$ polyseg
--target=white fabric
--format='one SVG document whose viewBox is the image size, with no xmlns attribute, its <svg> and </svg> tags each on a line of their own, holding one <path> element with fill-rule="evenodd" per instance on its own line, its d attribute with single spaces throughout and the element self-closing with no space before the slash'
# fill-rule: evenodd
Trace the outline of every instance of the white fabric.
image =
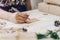
<svg viewBox="0 0 60 40">
<path fill-rule="evenodd" d="M 40 21 L 34 22 L 36 23 L 32 23 L 26 26 L 29 26 L 27 27 L 28 31 L 29 32 L 33 32 L 40 33 L 44 33 L 48 30 L 54 30 L 59 28 L 60 27 L 55 27 L 54 25 L 54 21 L 59 20 L 60 20 L 60 16 L 53 15 L 48 13 L 42 12 L 38 10 L 34 10 L 32 11 L 26 12 L 30 14 L 30 18 L 35 18 L 39 20 Z M 49 15 L 44 15 L 44 14 L 48 14 Z"/>
<path fill-rule="evenodd" d="M 44 0 L 44 2 L 49 3 L 57 4 L 60 5 L 60 0 Z"/>
</svg>

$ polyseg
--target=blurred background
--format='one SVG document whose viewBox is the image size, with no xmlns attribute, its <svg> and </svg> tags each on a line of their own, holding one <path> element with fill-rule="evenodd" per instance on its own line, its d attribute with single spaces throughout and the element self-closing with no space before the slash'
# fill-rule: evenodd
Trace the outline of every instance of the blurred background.
<svg viewBox="0 0 60 40">
<path fill-rule="evenodd" d="M 9 12 L 13 12 L 20 11 L 21 12 L 31 10 L 36 9 L 38 5 L 38 3 L 42 2 L 42 0 L 0 0 L 0 8 L 4 10 Z"/>
</svg>

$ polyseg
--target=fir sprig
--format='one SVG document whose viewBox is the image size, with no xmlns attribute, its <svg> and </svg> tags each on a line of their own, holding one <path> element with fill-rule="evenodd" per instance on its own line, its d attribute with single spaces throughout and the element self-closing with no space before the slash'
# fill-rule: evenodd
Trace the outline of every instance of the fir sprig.
<svg viewBox="0 0 60 40">
<path fill-rule="evenodd" d="M 47 30 L 49 31 L 45 34 L 37 34 L 37 38 L 40 39 L 47 38 L 50 34 L 50 38 L 57 39 L 59 39 L 59 37 L 57 33 L 58 32 L 54 32 L 50 30 Z"/>
</svg>

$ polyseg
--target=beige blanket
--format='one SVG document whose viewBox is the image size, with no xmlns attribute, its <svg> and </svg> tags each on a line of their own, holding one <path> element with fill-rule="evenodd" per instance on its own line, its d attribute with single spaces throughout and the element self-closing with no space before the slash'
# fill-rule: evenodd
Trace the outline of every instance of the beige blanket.
<svg viewBox="0 0 60 40">
<path fill-rule="evenodd" d="M 41 12 L 42 11 L 53 14 L 58 15 L 60 16 L 60 6 L 53 5 L 47 4 L 43 2 L 42 4 L 41 2 L 38 6 L 38 8 Z"/>
<path fill-rule="evenodd" d="M 57 4 L 60 5 L 60 0 L 44 0 L 44 2 L 49 3 Z"/>
</svg>

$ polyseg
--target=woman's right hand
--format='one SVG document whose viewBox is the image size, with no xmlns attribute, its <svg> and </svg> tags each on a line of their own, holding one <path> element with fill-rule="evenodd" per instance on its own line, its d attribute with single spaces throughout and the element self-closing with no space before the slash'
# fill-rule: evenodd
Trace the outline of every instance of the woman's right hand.
<svg viewBox="0 0 60 40">
<path fill-rule="evenodd" d="M 29 16 L 27 13 L 22 14 L 24 13 L 17 13 L 15 17 L 16 21 L 19 23 L 25 23 Z"/>
</svg>

